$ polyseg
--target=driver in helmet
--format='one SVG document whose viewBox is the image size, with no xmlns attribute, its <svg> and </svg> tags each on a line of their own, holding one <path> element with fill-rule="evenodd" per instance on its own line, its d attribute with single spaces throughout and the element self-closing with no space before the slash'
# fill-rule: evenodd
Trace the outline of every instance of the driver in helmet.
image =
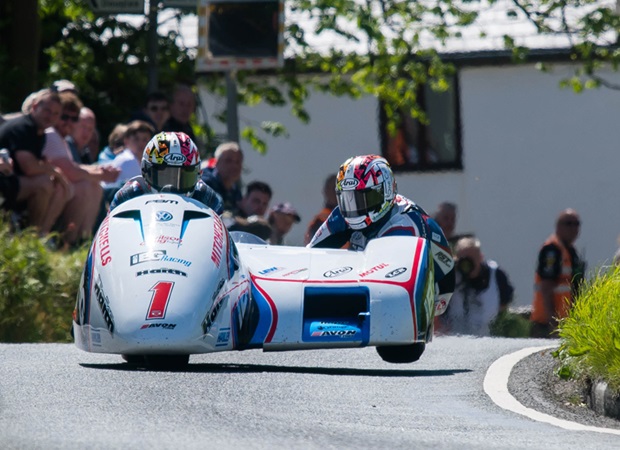
<svg viewBox="0 0 620 450">
<path fill-rule="evenodd" d="M 353 250 L 363 250 L 369 240 L 380 237 L 398 235 L 423 237 L 430 241 L 434 262 L 434 272 L 439 294 L 436 303 L 436 315 L 442 314 L 447 307 L 454 288 L 454 262 L 447 239 L 438 224 L 420 207 L 410 200 L 398 194 L 394 175 L 387 160 L 377 155 L 366 155 L 349 158 L 340 166 L 336 181 L 337 205 L 314 235 L 307 247 L 326 248 L 340 248 L 346 245 Z"/>
<path fill-rule="evenodd" d="M 182 194 L 199 201 L 219 214 L 223 213 L 223 204 L 220 196 L 199 178 L 201 159 L 196 145 L 187 134 L 180 132 L 161 132 L 153 137 L 146 146 L 143 153 L 141 164 L 142 176 L 137 176 L 129 180 L 125 184 L 115 195 L 110 205 L 110 211 L 120 204 L 132 198 L 145 194 L 164 191 Z"/>
</svg>

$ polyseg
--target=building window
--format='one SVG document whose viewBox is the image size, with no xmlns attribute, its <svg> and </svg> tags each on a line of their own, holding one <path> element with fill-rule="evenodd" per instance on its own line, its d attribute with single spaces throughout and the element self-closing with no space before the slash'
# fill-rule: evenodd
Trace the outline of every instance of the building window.
<svg viewBox="0 0 620 450">
<path fill-rule="evenodd" d="M 384 157 L 388 160 L 395 171 L 425 171 L 458 170 L 462 169 L 458 79 L 455 74 L 448 90 L 444 92 L 434 92 L 428 85 L 421 88 L 418 96 L 429 120 L 428 126 L 411 117 L 404 115 L 396 134 L 392 136 L 387 132 L 385 110 L 380 102 L 380 128 L 382 151 Z"/>
</svg>

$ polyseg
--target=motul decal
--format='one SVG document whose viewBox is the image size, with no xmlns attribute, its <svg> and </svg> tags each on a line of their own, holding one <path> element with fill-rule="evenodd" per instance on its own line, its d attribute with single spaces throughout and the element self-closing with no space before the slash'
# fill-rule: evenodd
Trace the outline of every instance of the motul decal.
<svg viewBox="0 0 620 450">
<path fill-rule="evenodd" d="M 360 273 L 360 277 L 365 277 L 378 271 L 379 270 L 383 269 L 388 267 L 390 265 L 387 263 L 380 263 L 379 265 L 375 266 L 368 270 Z"/>
</svg>

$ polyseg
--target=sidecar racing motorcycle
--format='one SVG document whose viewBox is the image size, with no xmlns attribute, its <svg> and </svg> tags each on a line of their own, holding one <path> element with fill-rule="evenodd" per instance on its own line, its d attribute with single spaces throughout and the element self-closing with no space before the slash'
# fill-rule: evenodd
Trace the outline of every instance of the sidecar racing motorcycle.
<svg viewBox="0 0 620 450">
<path fill-rule="evenodd" d="M 265 351 L 280 351 L 375 346 L 383 360 L 393 363 L 408 363 L 418 360 L 433 335 L 435 288 L 430 244 L 424 239 L 409 237 L 385 237 L 372 240 L 363 252 L 340 249 L 315 249 L 287 246 L 271 246 L 253 235 L 227 231 L 221 219 L 214 211 L 187 197 L 166 193 L 141 196 L 127 201 L 113 210 L 103 222 L 93 240 L 81 278 L 73 319 L 73 334 L 77 347 L 88 352 L 118 354 L 131 363 L 170 367 L 184 367 L 192 354 L 261 348 Z"/>
</svg>

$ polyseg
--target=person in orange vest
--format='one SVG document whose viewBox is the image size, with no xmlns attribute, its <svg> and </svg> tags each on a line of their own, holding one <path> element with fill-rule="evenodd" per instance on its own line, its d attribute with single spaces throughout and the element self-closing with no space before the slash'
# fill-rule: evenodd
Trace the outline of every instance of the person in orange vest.
<svg viewBox="0 0 620 450">
<path fill-rule="evenodd" d="M 535 275 L 534 297 L 530 319 L 532 323 L 531 337 L 544 338 L 554 337 L 559 319 L 566 317 L 573 303 L 576 292 L 583 278 L 585 267 L 585 262 L 581 260 L 573 245 L 579 235 L 580 227 L 580 217 L 574 209 L 566 209 L 559 214 L 556 223 L 556 231 L 544 243 L 539 253 L 537 269 Z"/>
</svg>

